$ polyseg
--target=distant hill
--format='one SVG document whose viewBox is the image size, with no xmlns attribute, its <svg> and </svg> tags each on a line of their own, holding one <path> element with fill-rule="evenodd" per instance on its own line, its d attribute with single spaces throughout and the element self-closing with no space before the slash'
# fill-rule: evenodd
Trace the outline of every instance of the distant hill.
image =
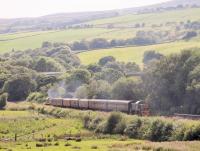
<svg viewBox="0 0 200 151">
<path fill-rule="evenodd" d="M 66 27 L 71 25 L 78 24 L 94 20 L 107 18 L 125 15 L 127 14 L 140 13 L 145 13 L 158 11 L 159 9 L 163 9 L 167 8 L 172 9 L 176 7 L 184 8 L 185 7 L 195 7 L 200 6 L 200 0 L 172 0 L 167 2 L 149 6 L 141 7 L 137 7 L 125 9 L 117 10 L 106 11 L 92 12 L 67 13 L 62 13 L 49 15 L 35 18 L 29 18 L 9 19 L 0 19 L 0 33 L 8 33 L 20 31 L 32 31 L 45 30 L 58 29 L 62 29 Z"/>
<path fill-rule="evenodd" d="M 106 18 L 118 16 L 118 13 L 115 11 L 103 11 L 101 12 L 89 12 L 69 13 L 62 13 L 44 16 L 40 17 L 33 18 L 29 18 L 9 19 L 0 19 L 0 33 L 6 33 L 20 31 L 30 31 L 45 30 L 58 29 L 62 29 L 66 27 L 74 24 L 78 24 L 84 22 L 90 21 L 92 20 Z"/>
<path fill-rule="evenodd" d="M 142 12 L 146 12 L 154 10 L 156 10 L 164 8 L 169 8 L 170 11 L 170 7 L 172 9 L 176 7 L 199 7 L 200 5 L 200 0 L 169 0 L 169 1 L 153 5 L 148 6 L 140 7 L 133 8 L 123 9 L 119 11 L 121 15 L 122 14 L 126 14 L 135 13 Z"/>
</svg>

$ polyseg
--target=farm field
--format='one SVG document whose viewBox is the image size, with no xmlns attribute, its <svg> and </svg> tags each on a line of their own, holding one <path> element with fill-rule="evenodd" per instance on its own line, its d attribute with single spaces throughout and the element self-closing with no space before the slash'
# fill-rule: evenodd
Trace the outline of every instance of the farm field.
<svg viewBox="0 0 200 151">
<path fill-rule="evenodd" d="M 166 11 L 158 13 L 138 14 L 140 15 L 135 14 L 131 15 L 127 15 L 123 16 L 110 18 L 106 19 L 97 20 L 89 22 L 88 23 L 88 24 L 97 25 L 113 24 L 118 25 L 127 25 L 139 23 L 145 23 L 150 26 L 150 25 L 155 24 L 165 23 L 170 22 L 178 22 L 190 20 L 191 21 L 195 21 L 200 20 L 200 16 L 198 15 L 200 12 L 200 8 L 194 8 L 192 9 L 177 10 L 171 11 Z"/>
<path fill-rule="evenodd" d="M 33 33 L 35 32 L 27 33 L 8 34 L 4 35 L 0 34 L 0 53 L 8 52 L 12 50 L 12 49 L 19 50 L 32 49 L 36 48 L 41 47 L 41 45 L 44 41 L 55 42 L 71 42 L 73 41 L 87 39 L 100 36 L 101 34 L 105 34 L 110 32 L 114 30 L 109 29 L 94 28 L 92 29 L 75 29 L 59 31 L 39 32 Z M 1 41 L 5 39 L 12 39 L 14 40 Z M 35 35 L 36 36 L 31 36 L 31 35 Z M 14 38 L 18 38 L 17 39 L 13 39 Z"/>
<path fill-rule="evenodd" d="M 78 55 L 82 63 L 86 65 L 93 63 L 97 63 L 100 58 L 107 56 L 111 56 L 115 57 L 118 61 L 129 62 L 135 62 L 140 65 L 144 64 L 142 62 L 144 52 L 150 50 L 154 50 L 161 53 L 161 54 L 168 55 L 173 53 L 177 53 L 185 49 L 197 47 L 200 47 L 200 44 L 198 39 L 191 41 L 182 41 L 169 43 L 146 46 L 130 47 L 119 48 L 103 49 L 85 52 L 79 53 Z"/>
<path fill-rule="evenodd" d="M 84 24 L 101 25 L 113 24 L 122 26 L 125 26 L 125 28 L 116 28 L 112 29 L 102 28 L 93 28 L 79 29 L 57 30 L 48 31 L 32 32 L 27 32 L 7 34 L 0 34 L 0 53 L 10 52 L 12 49 L 19 50 L 32 49 L 40 47 L 44 41 L 55 42 L 67 42 L 69 43 L 74 41 L 85 40 L 90 40 L 96 38 L 104 38 L 109 40 L 112 39 L 124 39 L 133 38 L 137 32 L 142 30 L 145 31 L 152 30 L 151 26 L 154 24 L 163 24 L 169 22 L 187 22 L 188 20 L 193 21 L 199 21 L 200 19 L 199 15 L 200 11 L 200 8 L 192 8 L 194 9 L 189 9 L 170 11 L 158 13 L 153 13 L 134 15 L 128 15 L 117 17 L 110 18 L 106 19 L 102 19 L 84 23 Z M 126 28 L 126 26 L 131 25 L 137 24 L 138 23 L 146 23 L 145 27 L 141 28 Z M 167 27 L 162 27 L 156 28 L 153 30 L 171 30 L 172 27 Z"/>
</svg>

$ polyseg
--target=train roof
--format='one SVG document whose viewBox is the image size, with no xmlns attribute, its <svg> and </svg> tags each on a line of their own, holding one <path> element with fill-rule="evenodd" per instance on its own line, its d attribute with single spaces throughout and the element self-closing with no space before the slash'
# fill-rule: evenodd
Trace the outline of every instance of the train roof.
<svg viewBox="0 0 200 151">
<path fill-rule="evenodd" d="M 104 102 L 117 103 L 131 103 L 134 101 L 130 100 L 113 100 L 99 99 L 88 99 L 89 101 L 96 102 Z M 87 100 L 86 98 L 85 100 Z M 81 98 L 81 100 L 82 100 L 82 99 Z M 84 100 L 84 99 L 83 98 L 83 100 Z"/>
<path fill-rule="evenodd" d="M 55 98 L 53 99 L 58 100 L 63 99 L 63 101 L 68 101 L 69 100 L 76 101 L 80 100 L 78 101 L 83 101 L 98 102 L 103 102 L 118 103 L 126 104 L 130 103 L 134 103 L 134 101 L 132 100 L 114 100 L 100 99 L 85 99 L 71 98 Z"/>
</svg>

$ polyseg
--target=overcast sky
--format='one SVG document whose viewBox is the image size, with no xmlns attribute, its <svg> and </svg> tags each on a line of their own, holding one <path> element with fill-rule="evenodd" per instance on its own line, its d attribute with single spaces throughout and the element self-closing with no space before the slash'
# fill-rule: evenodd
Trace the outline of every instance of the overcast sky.
<svg viewBox="0 0 200 151">
<path fill-rule="evenodd" d="M 8 18 L 29 17 L 34 17 L 57 13 L 68 12 L 73 12 L 92 11 L 107 10 L 112 9 L 116 9 L 134 7 L 142 6 L 152 4 L 163 2 L 169 0 L 0 0 L 0 18 Z"/>
</svg>

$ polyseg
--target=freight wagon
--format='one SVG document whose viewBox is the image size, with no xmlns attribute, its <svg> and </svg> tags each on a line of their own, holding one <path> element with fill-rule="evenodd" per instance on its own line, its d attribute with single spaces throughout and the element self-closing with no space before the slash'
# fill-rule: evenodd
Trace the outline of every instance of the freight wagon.
<svg viewBox="0 0 200 151">
<path fill-rule="evenodd" d="M 137 114 L 143 116 L 148 116 L 149 114 L 149 109 L 147 104 L 143 103 L 143 101 L 139 101 L 135 103 L 134 101 L 122 100 L 109 100 L 91 99 L 85 99 L 67 98 L 48 98 L 48 100 L 46 104 L 58 107 L 69 108 L 71 108 L 83 110 L 92 110 L 105 111 L 110 112 L 108 111 L 113 111 L 122 112 L 130 114 Z"/>
</svg>

